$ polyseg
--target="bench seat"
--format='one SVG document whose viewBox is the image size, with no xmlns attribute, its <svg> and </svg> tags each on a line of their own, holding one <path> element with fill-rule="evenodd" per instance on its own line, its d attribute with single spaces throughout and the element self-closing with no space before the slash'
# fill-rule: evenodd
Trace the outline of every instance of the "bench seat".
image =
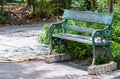
<svg viewBox="0 0 120 79">
<path fill-rule="evenodd" d="M 85 43 L 92 44 L 91 37 L 84 36 L 80 35 L 70 34 L 63 33 L 59 34 L 53 34 L 52 37 L 61 38 L 61 39 L 65 39 L 73 41 L 81 42 Z"/>
<path fill-rule="evenodd" d="M 92 42 L 92 37 L 80 35 L 71 34 L 67 33 L 62 33 L 58 34 L 52 34 L 52 37 L 63 39 L 69 40 L 73 41 L 80 42 L 88 44 L 92 44 L 90 45 L 94 44 Z M 110 42 L 108 41 L 103 40 L 105 41 L 101 43 L 96 42 L 95 45 L 104 46 L 108 45 Z"/>
</svg>

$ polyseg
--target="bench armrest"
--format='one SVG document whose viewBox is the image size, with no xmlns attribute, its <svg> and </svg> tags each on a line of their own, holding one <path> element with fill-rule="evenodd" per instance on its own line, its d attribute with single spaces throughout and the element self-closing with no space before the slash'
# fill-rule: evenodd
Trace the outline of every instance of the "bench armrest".
<svg viewBox="0 0 120 79">
<path fill-rule="evenodd" d="M 54 29 L 61 29 L 62 24 L 66 21 L 64 19 L 62 22 L 56 23 L 51 24 L 49 30 L 49 34 L 52 34 Z"/>
<path fill-rule="evenodd" d="M 66 21 L 64 19 L 63 21 L 57 23 L 53 23 L 50 25 L 57 25 L 62 24 Z"/>
<path fill-rule="evenodd" d="M 94 45 L 96 41 L 96 40 L 94 39 L 99 38 L 101 39 L 99 40 L 103 42 L 104 41 L 110 42 L 110 38 L 111 32 L 108 28 L 103 29 L 97 30 L 92 33 L 92 41 Z M 106 37 L 106 39 L 103 38 Z"/>
</svg>

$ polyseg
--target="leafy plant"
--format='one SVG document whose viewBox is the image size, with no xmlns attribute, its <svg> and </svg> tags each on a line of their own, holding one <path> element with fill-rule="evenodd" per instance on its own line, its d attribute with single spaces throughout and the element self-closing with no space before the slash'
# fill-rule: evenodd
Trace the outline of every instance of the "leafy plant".
<svg viewBox="0 0 120 79">
<path fill-rule="evenodd" d="M 44 26 L 44 32 L 40 34 L 38 34 L 38 40 L 40 43 L 49 44 L 49 33 L 48 32 L 49 26 L 50 25 L 46 24 Z"/>
<path fill-rule="evenodd" d="M 91 9 L 91 5 L 89 0 L 72 0 L 72 5 L 70 5 L 74 8 L 72 9 L 84 11 L 85 10 L 90 10 Z"/>
<path fill-rule="evenodd" d="M 114 60 L 120 63 L 120 44 L 115 42 L 113 42 L 111 46 L 113 58 Z"/>
<path fill-rule="evenodd" d="M 71 0 L 51 0 L 53 5 L 54 3 L 56 8 L 55 9 L 55 10 L 54 14 L 57 15 L 62 14 L 64 9 L 70 9 L 71 5 Z"/>
<path fill-rule="evenodd" d="M 37 15 L 41 17 L 46 17 L 47 15 L 47 17 L 53 14 L 55 7 L 54 9 L 54 4 L 51 4 L 51 0 L 34 0 L 32 1 L 33 9 L 33 15 Z"/>
<path fill-rule="evenodd" d="M 1 11 L 0 14 L 0 22 L 4 22 L 5 21 L 3 16 Z"/>
</svg>

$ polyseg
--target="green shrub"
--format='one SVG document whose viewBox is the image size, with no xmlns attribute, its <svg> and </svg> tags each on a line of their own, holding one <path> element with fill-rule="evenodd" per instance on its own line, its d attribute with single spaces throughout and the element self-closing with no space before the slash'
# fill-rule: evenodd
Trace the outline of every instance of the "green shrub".
<svg viewBox="0 0 120 79">
<path fill-rule="evenodd" d="M 71 5 L 73 9 L 78 10 L 85 11 L 86 10 L 90 10 L 91 8 L 90 1 L 88 0 L 72 0 L 72 4 Z"/>
<path fill-rule="evenodd" d="M 47 17 L 53 14 L 54 10 L 55 9 L 54 4 L 51 4 L 51 0 L 34 0 L 33 2 L 32 0 L 33 10 L 33 15 L 36 15 L 42 17 Z"/>
<path fill-rule="evenodd" d="M 113 51 L 111 51 L 113 56 L 113 60 L 114 60 L 120 63 L 120 44 L 115 42 L 112 42 L 111 46 L 111 50 Z"/>
<path fill-rule="evenodd" d="M 62 14 L 64 9 L 70 9 L 71 5 L 71 0 L 50 0 L 53 2 L 51 3 L 55 5 L 55 13 L 53 14 L 57 15 Z"/>
<path fill-rule="evenodd" d="M 49 24 L 45 24 L 44 27 L 44 32 L 40 34 L 38 34 L 38 40 L 40 43 L 49 44 L 49 35 L 48 31 L 49 27 Z"/>
<path fill-rule="evenodd" d="M 114 6 L 114 19 L 112 27 L 112 37 L 111 40 L 112 38 L 111 50 L 113 57 L 114 61 L 117 61 L 120 65 L 120 4 L 118 1 L 118 4 Z M 119 1 L 120 1 L 120 0 L 119 0 Z"/>
<path fill-rule="evenodd" d="M 1 12 L 0 13 L 0 22 L 4 22 L 5 21 L 3 16 Z"/>
</svg>

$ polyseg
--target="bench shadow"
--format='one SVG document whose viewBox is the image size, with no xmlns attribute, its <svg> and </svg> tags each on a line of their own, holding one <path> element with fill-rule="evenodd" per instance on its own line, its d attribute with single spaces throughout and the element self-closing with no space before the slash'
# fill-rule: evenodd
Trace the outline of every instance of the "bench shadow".
<svg viewBox="0 0 120 79">
<path fill-rule="evenodd" d="M 69 62 L 59 62 L 59 64 L 65 65 L 69 67 L 76 68 L 74 69 L 79 69 L 85 71 L 87 71 L 87 68 L 91 65 L 85 64 L 87 65 L 83 65 L 83 63 L 79 62 L 71 61 L 67 61 Z"/>
<path fill-rule="evenodd" d="M 0 79 L 17 79 L 21 78 L 22 79 L 22 76 L 25 79 L 86 79 L 95 77 L 93 78 L 96 79 L 102 79 L 102 78 L 98 76 L 85 74 L 86 75 L 80 74 L 82 73 L 77 74 L 73 73 L 74 74 L 68 73 L 64 73 L 66 74 L 58 73 L 62 71 L 63 70 L 58 69 L 58 70 L 54 68 L 58 68 L 63 66 L 61 65 L 65 65 L 62 67 L 67 66 L 68 66 L 68 70 L 69 68 L 69 67 L 87 72 L 87 67 L 90 67 L 88 66 L 84 66 L 80 63 L 82 62 L 77 63 L 72 61 L 63 62 L 48 64 L 43 61 L 37 61 L 35 62 L 31 62 L 15 63 L 0 63 Z M 111 78 L 114 79 L 120 79 L 120 76 L 116 76 L 118 77 Z M 112 73 L 110 74 L 106 74 L 107 76 L 111 76 L 112 74 Z M 56 67 L 51 67 L 54 65 Z M 119 70 L 118 72 L 120 72 Z M 64 68 L 63 69 L 64 71 Z"/>
<path fill-rule="evenodd" d="M 116 77 L 112 78 L 114 79 L 120 79 L 120 76 Z"/>
</svg>

